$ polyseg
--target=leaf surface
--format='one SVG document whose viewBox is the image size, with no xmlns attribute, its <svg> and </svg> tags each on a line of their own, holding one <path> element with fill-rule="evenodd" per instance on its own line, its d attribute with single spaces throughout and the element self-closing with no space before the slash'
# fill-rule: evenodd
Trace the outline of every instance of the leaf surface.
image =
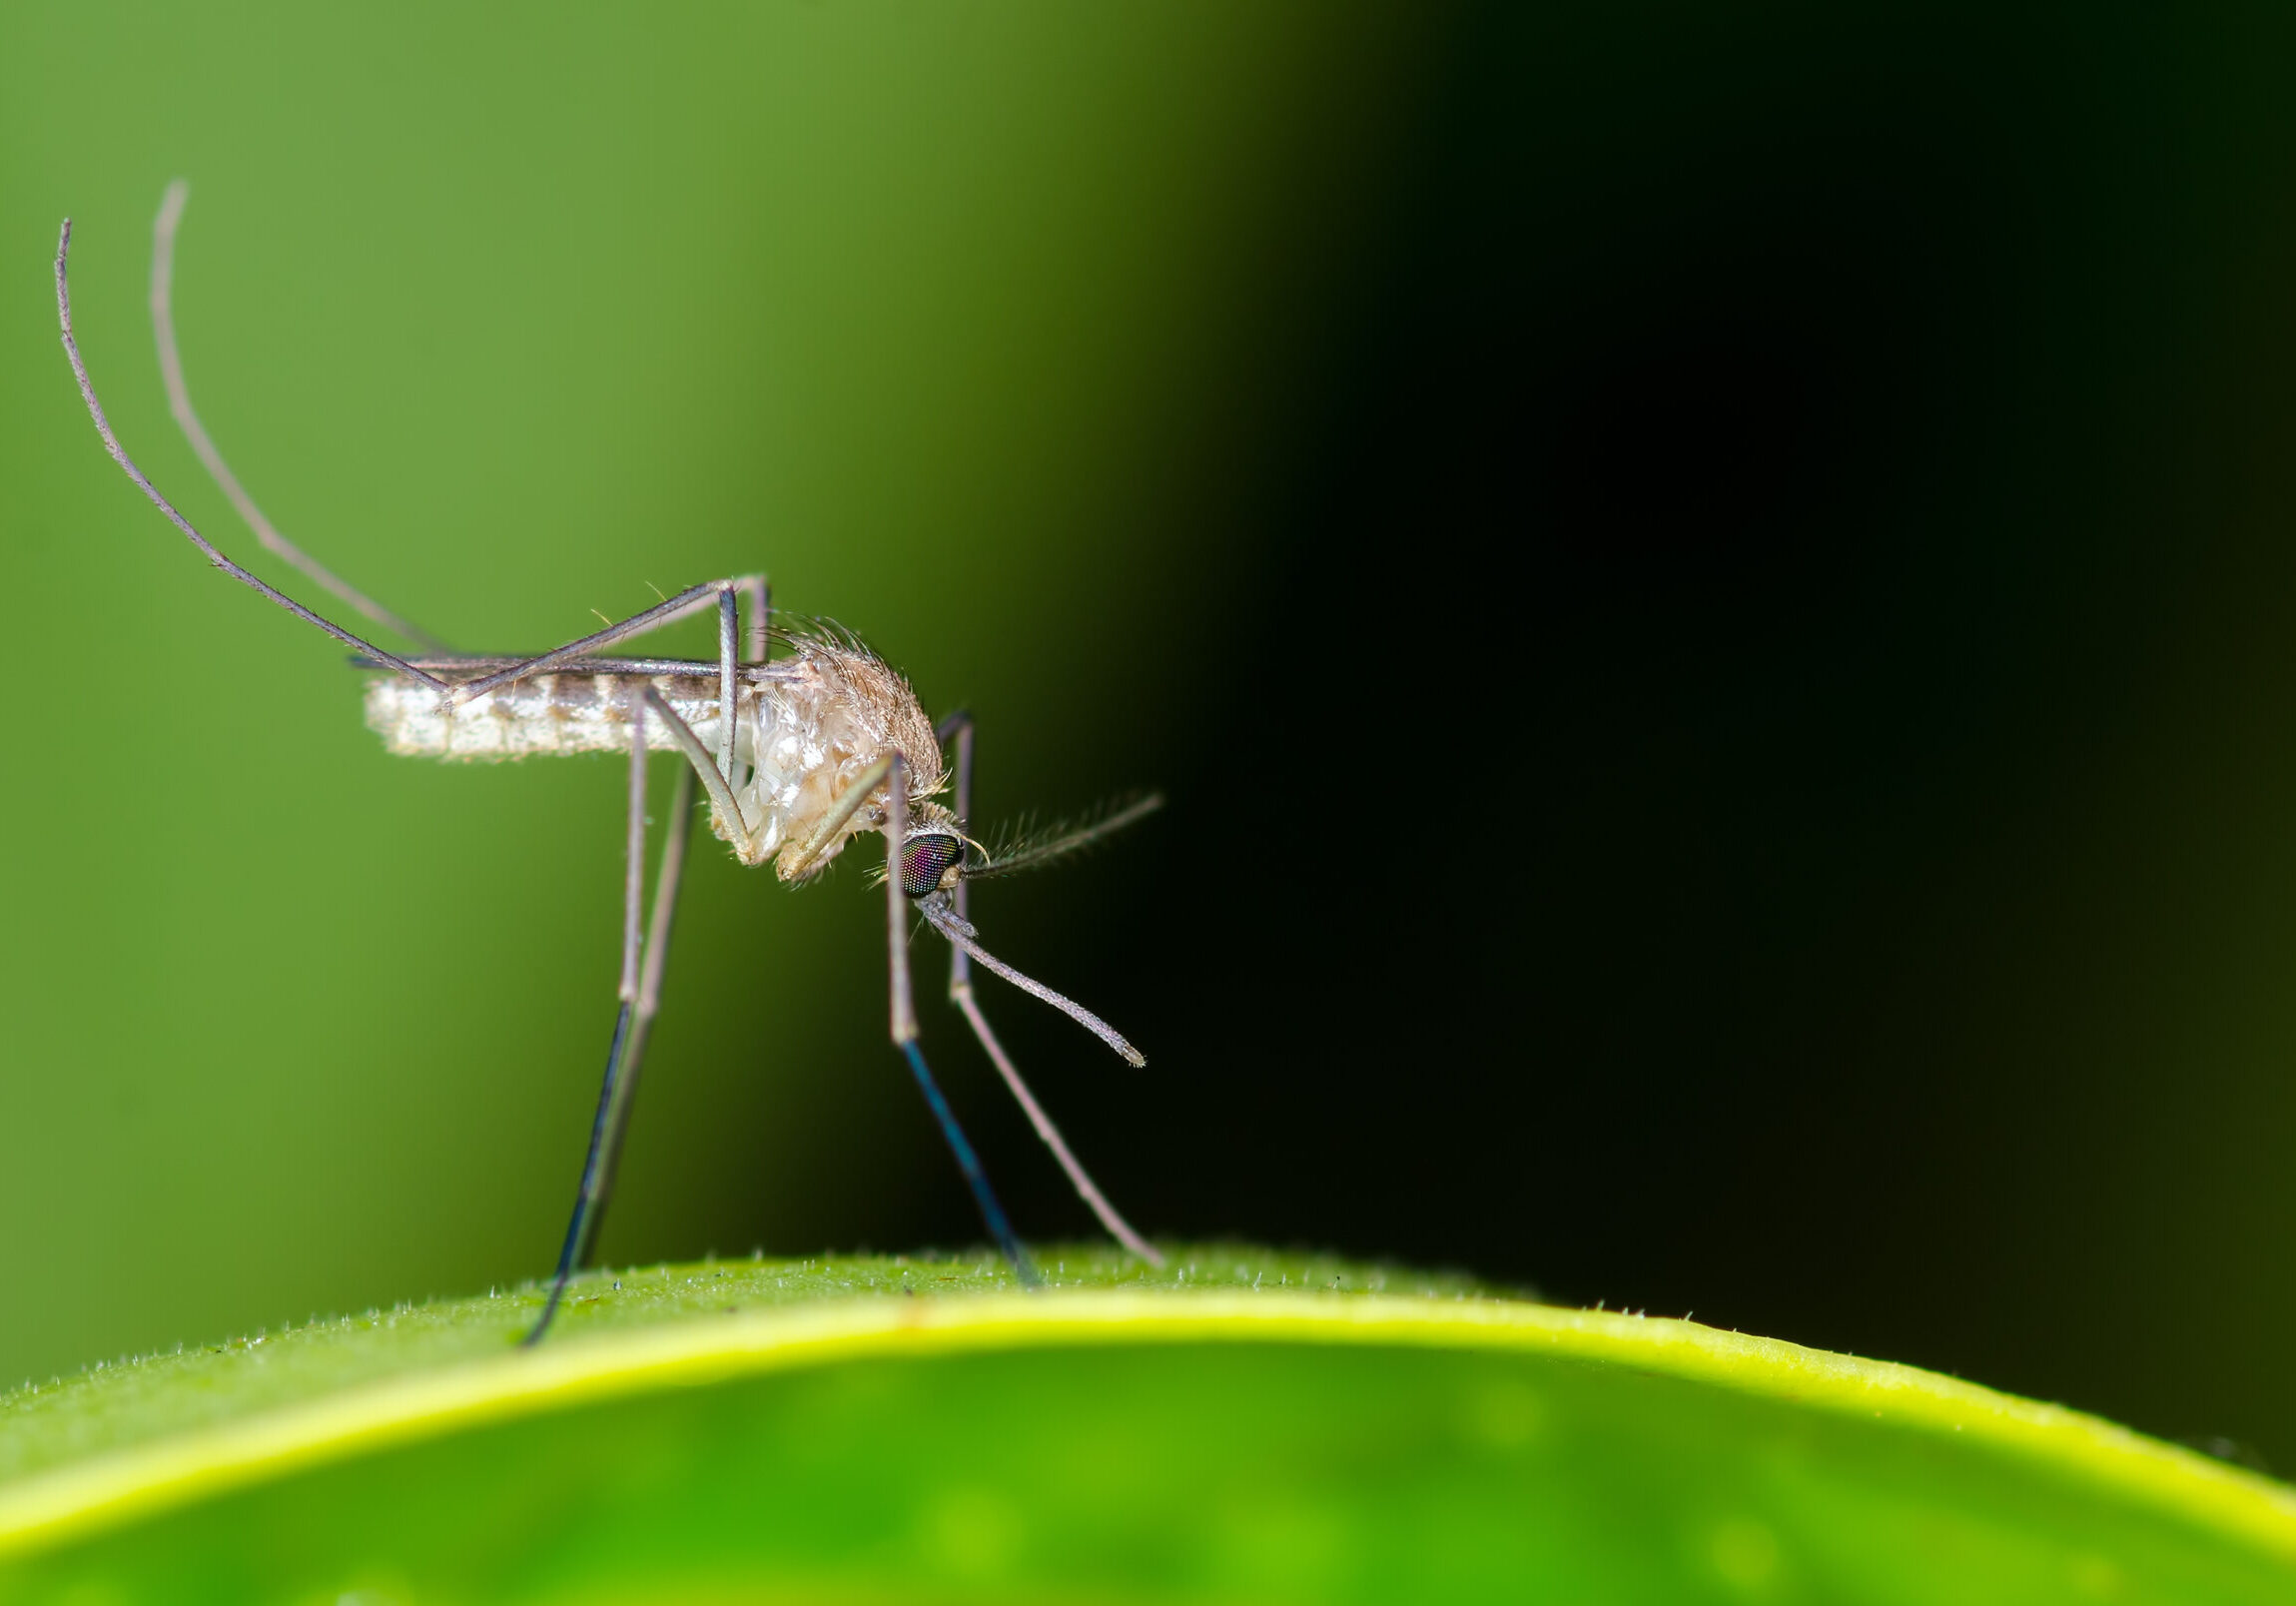
<svg viewBox="0 0 2296 1606">
<path fill-rule="evenodd" d="M 533 1352 L 512 1345 L 539 1305 L 532 1289 L 384 1311 L 134 1361 L 0 1398 L 0 1599 L 698 1602 L 790 1597 L 835 1601 L 2067 1601 L 2284 1602 L 2296 1598 L 2296 1492 L 2080 1414 L 1918 1371 L 1665 1319 L 1572 1310 L 1497 1296 L 1467 1281 L 1246 1248 L 1200 1247 L 1158 1272 L 1094 1249 L 1047 1250 L 1054 1288 L 1027 1294 L 986 1261 L 891 1258 L 709 1263 L 589 1277 L 553 1340 Z"/>
</svg>

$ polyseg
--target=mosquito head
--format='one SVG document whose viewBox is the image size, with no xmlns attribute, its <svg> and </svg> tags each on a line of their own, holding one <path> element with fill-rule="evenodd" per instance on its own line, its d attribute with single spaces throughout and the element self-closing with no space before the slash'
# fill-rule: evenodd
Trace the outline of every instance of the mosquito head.
<svg viewBox="0 0 2296 1606">
<path fill-rule="evenodd" d="M 922 899 L 937 892 L 954 889 L 962 871 L 967 843 L 955 829 L 939 826 L 927 826 L 911 831 L 902 844 L 900 855 L 900 872 L 903 894 L 910 899 Z"/>
</svg>

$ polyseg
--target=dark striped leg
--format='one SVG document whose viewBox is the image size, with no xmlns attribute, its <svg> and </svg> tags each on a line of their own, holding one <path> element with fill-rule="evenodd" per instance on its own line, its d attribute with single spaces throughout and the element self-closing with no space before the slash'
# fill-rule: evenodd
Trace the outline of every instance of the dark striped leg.
<svg viewBox="0 0 2296 1606">
<path fill-rule="evenodd" d="M 638 915 L 644 840 L 644 699 L 632 711 L 633 744 L 628 861 L 625 883 L 624 955 L 618 1011 L 578 1194 L 544 1311 L 523 1342 L 537 1344 L 552 1323 L 571 1276 L 587 1264 L 610 1200 L 629 1114 L 639 1083 L 652 1023 L 656 1015 L 693 815 L 694 775 L 689 767 L 680 770 L 641 953 Z"/>
<path fill-rule="evenodd" d="M 662 983 L 694 812 L 695 778 L 690 768 L 680 771 L 673 796 L 671 819 L 656 877 L 637 996 L 629 1011 L 629 1026 L 606 1125 L 600 1170 L 593 1203 L 577 1249 L 574 1270 L 588 1267 L 613 1193 L 630 1110 L 639 1089 L 652 1025 L 658 1013 Z"/>
<path fill-rule="evenodd" d="M 896 752 L 889 768 L 886 837 L 888 845 L 887 881 L 892 1040 L 903 1055 L 972 1192 L 989 1232 L 1024 1285 L 1036 1287 L 1042 1281 L 992 1189 L 984 1170 L 929 1069 L 919 1046 L 908 944 L 912 912 L 902 887 L 900 856 L 908 825 L 906 762 Z"/>
</svg>

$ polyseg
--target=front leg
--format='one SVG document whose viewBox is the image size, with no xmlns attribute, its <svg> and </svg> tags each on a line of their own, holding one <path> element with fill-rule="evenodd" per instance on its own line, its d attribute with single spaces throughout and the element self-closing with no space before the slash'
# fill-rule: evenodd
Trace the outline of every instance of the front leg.
<svg viewBox="0 0 2296 1606">
<path fill-rule="evenodd" d="M 972 982 L 970 955 L 962 945 L 952 941 L 949 995 L 1043 1142 L 1052 1153 L 1077 1192 L 1109 1233 L 1130 1250 L 1152 1265 L 1162 1266 L 1163 1256 L 1114 1207 L 1070 1149 L 1055 1123 L 1040 1105 L 991 1028 L 978 1004 Z M 955 740 L 955 805 L 960 832 L 970 828 L 975 729 L 971 713 L 962 709 L 945 719 L 936 733 L 944 743 Z M 969 928 L 969 885 L 961 876 L 951 899 L 958 919 Z"/>
<path fill-rule="evenodd" d="M 978 1158 L 931 1073 L 919 1047 L 908 951 L 911 911 L 901 875 L 901 853 L 908 831 L 907 766 L 898 751 L 889 755 L 886 768 L 890 781 L 886 823 L 888 926 L 892 1040 L 903 1055 L 972 1192 L 989 1232 L 1024 1285 L 1035 1287 L 1042 1281 L 992 1189 Z"/>
</svg>

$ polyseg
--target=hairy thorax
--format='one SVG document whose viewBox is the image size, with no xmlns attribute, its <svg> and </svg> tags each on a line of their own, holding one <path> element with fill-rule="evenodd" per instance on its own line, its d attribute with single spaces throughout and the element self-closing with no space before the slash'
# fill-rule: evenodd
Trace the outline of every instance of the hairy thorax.
<svg viewBox="0 0 2296 1606">
<path fill-rule="evenodd" d="M 760 686 L 737 737 L 753 754 L 747 785 L 735 794 L 757 833 L 745 858 L 755 864 L 772 857 L 783 880 L 798 880 L 819 870 L 854 834 L 884 825 L 882 789 L 858 810 L 835 840 L 807 863 L 782 850 L 806 843 L 864 772 L 889 750 L 899 750 L 908 765 L 908 797 L 914 818 L 937 818 L 943 812 L 929 801 L 946 783 L 933 725 L 906 679 L 860 645 L 803 636 L 794 657 L 784 661 L 788 674 Z M 713 830 L 729 835 L 713 815 Z"/>
</svg>

